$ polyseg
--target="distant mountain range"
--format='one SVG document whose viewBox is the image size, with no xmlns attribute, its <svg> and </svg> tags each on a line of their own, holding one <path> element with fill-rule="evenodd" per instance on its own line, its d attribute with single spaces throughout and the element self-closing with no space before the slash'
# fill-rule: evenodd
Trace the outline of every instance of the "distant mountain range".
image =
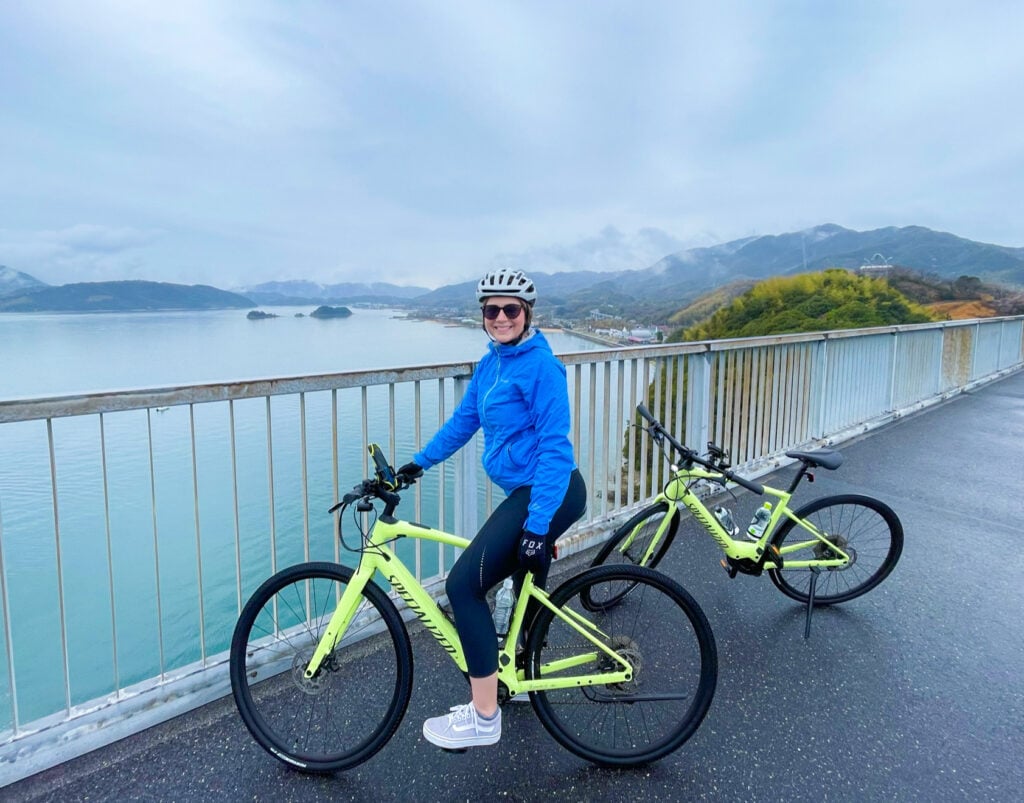
<svg viewBox="0 0 1024 803">
<path fill-rule="evenodd" d="M 658 315 L 668 314 L 702 294 L 726 284 L 837 267 L 857 268 L 863 265 L 885 263 L 943 277 L 973 276 L 992 283 L 1024 288 L 1024 249 L 982 243 L 917 226 L 892 227 L 860 232 L 830 223 L 798 232 L 745 238 L 710 247 L 690 249 L 668 255 L 645 269 L 610 272 L 572 271 L 548 274 L 533 272 L 528 264 L 517 265 L 531 274 L 540 289 L 539 308 L 553 308 L 559 315 L 574 317 L 593 307 L 641 308 Z M 430 310 L 469 310 L 475 306 L 475 281 L 429 289 L 378 282 L 325 284 L 299 280 L 263 283 L 230 292 L 211 287 L 133 281 L 71 284 L 51 288 L 28 274 L 0 266 L 0 311 L 82 311 L 239 308 L 278 304 L 369 303 L 395 304 Z"/>
<path fill-rule="evenodd" d="M 414 286 L 401 286 L 383 282 L 322 284 L 303 280 L 268 282 L 234 290 L 260 304 L 271 305 L 291 305 L 329 302 L 366 303 L 406 301 L 428 293 L 430 288 Z"/>
<path fill-rule="evenodd" d="M 256 306 L 251 300 L 238 294 L 203 285 L 188 286 L 176 284 L 142 281 L 117 281 L 113 282 L 79 283 L 57 286 L 45 286 L 24 291 L 5 292 L 5 287 L 0 287 L 0 312 L 74 311 L 88 312 L 224 309 L 238 308 L 245 309 Z"/>
<path fill-rule="evenodd" d="M 529 272 L 540 290 L 539 308 L 551 305 L 564 317 L 577 317 L 587 308 L 615 307 L 619 311 L 643 309 L 657 318 L 666 316 L 710 290 L 732 283 L 822 270 L 831 267 L 858 268 L 864 265 L 885 263 L 953 279 L 966 274 L 994 283 L 1024 288 L 1024 249 L 986 244 L 916 226 L 857 232 L 832 223 L 793 233 L 749 237 L 706 248 L 695 248 L 668 255 L 646 269 L 614 272 L 577 271 L 548 274 Z M 468 308 L 474 304 L 474 282 L 445 286 L 412 300 L 414 305 L 430 308 Z"/>
</svg>

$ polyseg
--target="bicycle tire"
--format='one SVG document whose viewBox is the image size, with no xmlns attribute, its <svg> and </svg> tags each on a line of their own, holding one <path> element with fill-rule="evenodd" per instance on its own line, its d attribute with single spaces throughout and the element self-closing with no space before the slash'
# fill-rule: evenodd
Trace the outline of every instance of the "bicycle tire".
<svg viewBox="0 0 1024 803">
<path fill-rule="evenodd" d="M 637 513 L 615 531 L 599 550 L 590 566 L 611 565 L 636 565 L 654 569 L 669 549 L 679 528 L 680 518 L 678 508 L 674 505 L 664 501 L 651 505 Z M 607 599 L 598 599 L 590 592 L 583 598 L 584 606 L 588 611 L 594 612 L 619 603 L 632 589 L 632 585 L 624 584 L 621 588 L 601 588 L 607 595 Z M 641 562 L 666 515 L 672 516 L 667 530 L 647 564 Z M 619 547 L 630 535 L 634 536 L 628 547 L 624 550 Z"/>
<path fill-rule="evenodd" d="M 825 497 L 815 500 L 795 511 L 797 517 L 810 520 L 820 531 L 840 540 L 839 545 L 854 558 L 846 567 L 820 570 L 815 590 L 814 604 L 823 606 L 845 602 L 860 596 L 874 588 L 888 576 L 896 565 L 902 552 L 904 536 L 902 525 L 896 513 L 882 501 L 866 496 L 850 494 Z M 785 553 L 786 542 L 814 540 L 795 521 L 787 519 L 770 541 L 790 560 L 828 558 L 828 550 L 818 542 L 805 550 Z M 789 597 L 803 603 L 808 601 L 812 572 L 805 568 L 786 569 L 784 564 L 783 569 L 769 569 L 768 574 L 775 586 Z"/>
<path fill-rule="evenodd" d="M 413 669 L 411 643 L 400 614 L 384 592 L 371 581 L 363 588 L 361 604 L 343 639 L 315 678 L 307 681 L 302 673 L 344 590 L 353 577 L 353 570 L 334 563 L 312 562 L 286 568 L 263 583 L 244 606 L 233 633 L 229 661 L 232 692 L 242 720 L 259 745 L 283 763 L 306 772 L 323 773 L 348 769 L 370 758 L 386 744 L 400 724 L 411 696 Z M 359 693 L 346 690 L 347 680 L 358 672 Z"/>
<path fill-rule="evenodd" d="M 590 632 L 602 638 L 615 651 L 628 657 L 635 673 L 625 683 L 601 686 L 574 686 L 570 688 L 532 692 L 530 698 L 538 718 L 554 739 L 579 757 L 604 766 L 635 766 L 657 761 L 680 747 L 697 729 L 710 708 L 717 681 L 717 652 L 713 632 L 701 608 L 677 582 L 658 571 L 636 566 L 618 565 L 590 568 L 559 586 L 550 597 L 558 608 L 567 608 L 592 622 L 598 629 Z M 559 676 L 556 670 L 545 676 L 545 666 L 564 657 L 595 652 L 595 646 L 546 607 L 542 608 L 532 626 L 526 649 L 525 677 L 533 680 Z M 618 604 L 589 614 L 582 602 L 583 594 L 599 585 L 631 583 L 633 591 Z M 611 666 L 613 660 L 604 656 L 591 671 L 596 674 L 598 665 Z M 569 671 L 576 675 L 589 670 L 575 664 Z"/>
</svg>

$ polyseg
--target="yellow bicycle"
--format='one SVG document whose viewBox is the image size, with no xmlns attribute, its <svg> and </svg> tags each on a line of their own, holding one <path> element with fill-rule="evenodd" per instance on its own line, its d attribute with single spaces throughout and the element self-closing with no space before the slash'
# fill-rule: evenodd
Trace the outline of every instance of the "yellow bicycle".
<svg viewBox="0 0 1024 803">
<path fill-rule="evenodd" d="M 351 511 L 358 539 L 359 564 L 355 569 L 331 562 L 304 563 L 285 569 L 264 582 L 244 606 L 235 628 L 230 651 L 230 675 L 233 695 L 243 721 L 258 743 L 280 761 L 307 772 L 346 770 L 368 759 L 383 747 L 399 727 L 411 696 L 414 661 L 410 639 L 396 600 L 404 602 L 405 617 L 418 619 L 464 674 L 467 666 L 455 626 L 392 548 L 398 539 L 422 539 L 465 549 L 469 540 L 394 516 L 402 493 L 412 482 L 396 474 L 375 445 L 369 445 L 377 470 L 336 504 L 338 537 L 347 546 L 341 527 L 346 511 Z M 655 761 L 677 749 L 695 732 L 710 707 L 717 679 L 717 654 L 712 631 L 701 608 L 677 582 L 650 568 L 623 565 L 595 567 L 567 580 L 549 594 L 525 577 L 499 657 L 500 702 L 526 691 L 543 726 L 561 744 L 580 757 L 603 765 L 628 766 Z M 614 598 L 623 582 L 631 587 L 628 599 Z M 379 576 L 391 593 L 375 581 Z"/>
<path fill-rule="evenodd" d="M 873 589 L 889 575 L 900 558 L 904 538 L 903 527 L 896 513 L 882 501 L 865 495 L 847 494 L 818 498 L 794 511 L 788 505 L 802 480 L 813 479 L 812 469 L 836 470 L 843 462 L 842 454 L 832 448 L 785 453 L 801 465 L 787 490 L 781 490 L 748 480 L 730 470 L 724 450 L 710 443 L 706 458 L 681 443 L 641 404 L 637 409 L 651 438 L 672 461 L 669 479 L 662 491 L 645 507 L 616 530 L 595 555 L 592 565 L 633 565 L 655 568 L 669 549 L 678 531 L 682 508 L 687 508 L 725 553 L 721 562 L 731 578 L 741 574 L 758 576 L 765 572 L 784 595 L 807 605 L 805 637 L 809 636 L 813 607 L 847 602 Z M 733 482 L 756 494 L 773 497 L 776 503 L 766 502 L 751 529 L 741 536 L 740 529 L 727 521 L 722 509 L 711 512 L 694 490 L 698 482 L 722 485 Z M 611 599 L 624 600 L 630 586 L 625 582 Z"/>
</svg>

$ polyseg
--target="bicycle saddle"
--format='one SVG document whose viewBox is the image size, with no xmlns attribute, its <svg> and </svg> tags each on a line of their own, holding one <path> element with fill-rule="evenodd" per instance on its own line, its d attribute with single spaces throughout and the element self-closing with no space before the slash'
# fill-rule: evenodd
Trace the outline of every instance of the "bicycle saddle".
<svg viewBox="0 0 1024 803">
<path fill-rule="evenodd" d="M 836 470 L 843 462 L 843 458 L 841 453 L 833 449 L 827 448 L 822 448 L 810 451 L 787 451 L 785 454 L 789 457 L 797 459 L 802 461 L 811 467 L 820 467 L 829 470 Z"/>
</svg>

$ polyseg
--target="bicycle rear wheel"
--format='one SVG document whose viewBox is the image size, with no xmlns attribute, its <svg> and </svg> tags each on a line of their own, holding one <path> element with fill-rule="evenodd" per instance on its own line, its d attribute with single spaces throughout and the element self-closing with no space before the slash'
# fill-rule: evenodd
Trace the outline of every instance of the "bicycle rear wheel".
<svg viewBox="0 0 1024 803">
<path fill-rule="evenodd" d="M 657 571 L 625 565 L 593 567 L 563 584 L 551 594 L 552 603 L 592 623 L 597 629 L 581 626 L 630 662 L 633 672 L 631 679 L 617 684 L 587 685 L 531 693 L 531 701 L 542 724 L 557 741 L 578 756 L 602 765 L 633 766 L 658 760 L 680 747 L 696 730 L 709 709 L 717 682 L 717 654 L 713 633 L 701 608 L 679 584 Z M 615 671 L 616 662 L 548 608 L 543 606 L 530 631 L 527 649 L 526 676 L 533 680 Z M 607 587 L 618 588 L 628 582 L 633 590 L 616 605 L 590 613 L 582 600 L 587 594 L 606 595 Z M 590 656 L 589 662 L 573 661 L 578 656 Z"/>
<path fill-rule="evenodd" d="M 638 565 L 653 568 L 661 561 L 674 539 L 679 526 L 680 517 L 677 506 L 659 501 L 636 514 L 615 531 L 597 553 L 591 565 Z M 630 583 L 624 582 L 617 586 L 605 582 L 587 591 L 582 599 L 588 611 L 595 611 L 618 604 L 633 587 Z M 658 540 L 658 533 L 664 525 L 665 529 Z"/>
<path fill-rule="evenodd" d="M 407 707 L 412 687 L 412 647 L 400 615 L 385 593 L 372 582 L 365 585 L 358 610 L 341 642 L 325 660 L 317 676 L 307 680 L 303 673 L 354 571 L 333 563 L 305 563 L 285 569 L 264 582 L 245 605 L 234 630 L 230 652 L 230 677 L 234 699 L 245 724 L 261 747 L 288 765 L 309 772 L 329 772 L 351 768 L 373 756 L 394 734 Z M 349 681 L 358 676 L 358 695 Z"/>
<path fill-rule="evenodd" d="M 829 605 L 851 600 L 874 588 L 886 578 L 895 566 L 901 554 L 904 534 L 900 520 L 892 509 L 877 499 L 859 495 L 840 495 L 818 499 L 795 511 L 795 515 L 810 522 L 834 544 L 851 556 L 851 561 L 844 567 L 820 569 L 813 599 L 816 605 Z M 803 603 L 808 601 L 812 572 L 808 567 L 786 568 L 790 562 L 829 559 L 839 555 L 792 520 L 787 520 L 772 538 L 772 542 L 782 553 L 785 561 L 783 569 L 769 569 L 768 574 L 774 584 L 789 597 Z"/>
</svg>

